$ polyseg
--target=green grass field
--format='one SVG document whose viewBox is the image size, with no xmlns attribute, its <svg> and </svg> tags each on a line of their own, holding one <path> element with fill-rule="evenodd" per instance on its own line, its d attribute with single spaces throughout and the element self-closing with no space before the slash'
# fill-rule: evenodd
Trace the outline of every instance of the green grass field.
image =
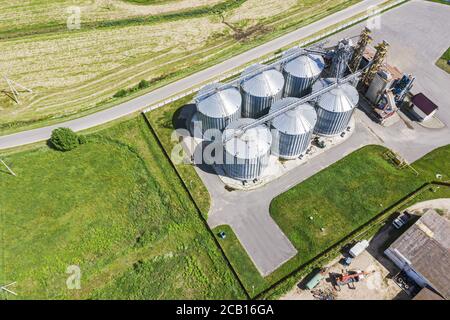
<svg viewBox="0 0 450 320">
<path fill-rule="evenodd" d="M 219 226 L 214 229 L 215 234 L 221 231 L 227 232 L 227 238 L 219 241 L 249 294 L 255 296 L 272 285 L 300 268 L 308 266 L 316 257 L 329 248 L 404 197 L 420 187 L 426 182 L 436 180 L 435 173 L 443 174 L 442 180 L 450 180 L 450 164 L 447 160 L 450 156 L 450 146 L 435 150 L 414 163 L 413 167 L 421 174 L 417 177 L 411 169 L 397 169 L 383 158 L 382 154 L 386 149 L 380 146 L 367 146 L 356 151 L 272 200 L 270 211 L 273 218 L 298 250 L 298 254 L 270 275 L 264 278 L 260 275 L 229 226 Z M 441 187 L 433 192 L 426 191 L 406 202 L 403 206 L 409 206 L 416 202 L 443 197 L 450 197 L 450 188 Z M 298 278 L 288 279 L 290 285 L 285 286 L 283 290 L 289 290 Z"/>
<path fill-rule="evenodd" d="M 47 147 L 7 154 L 4 158 L 19 176 L 10 176 L 2 167 L 0 182 L 3 191 L 0 196 L 1 239 L 0 272 L 0 283 L 18 282 L 14 289 L 21 299 L 91 299 L 209 299 L 213 298 L 224 299 L 245 298 L 244 294 L 168 161 L 167 161 L 143 119 L 139 117 L 116 124 L 97 133 L 88 135 L 88 143 L 66 153 L 58 152 Z M 82 269 L 81 290 L 67 290 L 66 285 L 66 267 L 77 264 Z"/>
<path fill-rule="evenodd" d="M 162 108 L 157 109 L 148 113 L 147 116 L 158 138 L 168 154 L 170 154 L 179 140 L 172 140 L 172 134 L 175 130 L 174 121 L 174 116 L 180 108 L 187 104 L 192 100 L 193 96 L 190 95 Z M 188 187 L 191 194 L 201 211 L 204 217 L 206 218 L 210 207 L 210 196 L 206 188 L 192 165 L 188 164 L 175 164 L 176 167 L 179 173 Z"/>
<path fill-rule="evenodd" d="M 450 47 L 449 47 L 438 60 L 436 63 L 436 65 L 448 73 L 450 73 L 450 66 L 448 63 L 448 62 L 450 59 Z"/>
</svg>

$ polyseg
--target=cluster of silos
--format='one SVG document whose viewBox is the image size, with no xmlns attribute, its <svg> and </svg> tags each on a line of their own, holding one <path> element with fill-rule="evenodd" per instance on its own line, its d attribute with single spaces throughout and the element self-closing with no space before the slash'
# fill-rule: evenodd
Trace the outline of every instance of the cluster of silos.
<svg viewBox="0 0 450 320">
<path fill-rule="evenodd" d="M 303 53 L 301 48 L 293 48 L 285 53 L 283 57 L 288 60 L 283 64 L 283 74 L 286 80 L 284 97 L 301 97 L 311 92 L 312 83 L 318 79 L 325 67 L 323 58 L 319 55 L 315 55 L 307 53 L 301 54 Z M 290 55 L 294 58 L 289 59 Z"/>
<path fill-rule="evenodd" d="M 358 103 L 359 95 L 355 87 L 347 83 L 338 85 L 334 88 L 318 97 L 316 102 L 317 122 L 314 129 L 314 133 L 326 136 L 334 136 L 344 131 L 347 127 L 351 119 L 354 110 Z M 335 79 L 329 78 L 327 79 L 321 79 L 314 84 L 313 91 L 316 91 L 335 82 Z"/>
<path fill-rule="evenodd" d="M 283 95 L 285 81 L 281 72 L 274 68 L 268 68 L 260 64 L 255 64 L 245 70 L 242 75 L 241 89 L 243 101 L 242 108 L 242 118 L 258 118 L 268 113 L 271 106 L 274 102 L 281 99 Z"/>
<path fill-rule="evenodd" d="M 253 122 L 253 120 L 248 118 L 242 118 L 227 126 L 224 132 L 224 163 L 223 167 L 227 175 L 235 179 L 249 181 L 259 178 L 264 170 L 267 166 L 269 160 L 272 138 L 270 131 L 266 125 L 259 125 L 251 128 L 240 134 L 235 134 L 244 126 Z"/>
<path fill-rule="evenodd" d="M 271 120 L 272 145 L 271 149 L 273 155 L 283 159 L 294 159 L 305 152 L 309 146 L 314 128 L 317 121 L 316 111 L 312 105 L 306 103 L 300 105 L 281 114 Z M 298 102 L 298 98 L 288 97 L 290 98 L 285 98 L 273 104 L 270 111 L 273 112 L 287 106 Z"/>
<path fill-rule="evenodd" d="M 347 128 L 359 98 L 357 90 L 350 83 L 340 84 L 309 103 L 303 103 L 273 118 L 270 122 L 270 129 L 265 125 L 258 125 L 242 132 L 241 128 L 253 122 L 253 120 L 298 102 L 300 98 L 336 82 L 336 78 L 320 78 L 325 66 L 323 58 L 319 55 L 311 54 L 297 48 L 284 53 L 284 61 L 280 66 L 280 71 L 273 66 L 253 65 L 245 70 L 237 86 L 215 84 L 204 87 L 197 96 L 197 115 L 202 124 L 203 133 L 209 129 L 224 130 L 223 141 L 224 160 L 223 169 L 228 176 L 237 180 L 250 181 L 259 178 L 268 164 L 270 153 L 282 159 L 294 159 L 305 153 L 309 146 L 313 133 L 325 136 L 338 135 Z"/>
<path fill-rule="evenodd" d="M 223 130 L 227 125 L 241 117 L 241 112 L 242 98 L 238 88 L 231 86 L 225 86 L 219 83 L 215 83 L 203 87 L 199 92 L 196 99 L 197 116 L 202 126 L 202 131 L 203 133 L 210 129 Z"/>
</svg>

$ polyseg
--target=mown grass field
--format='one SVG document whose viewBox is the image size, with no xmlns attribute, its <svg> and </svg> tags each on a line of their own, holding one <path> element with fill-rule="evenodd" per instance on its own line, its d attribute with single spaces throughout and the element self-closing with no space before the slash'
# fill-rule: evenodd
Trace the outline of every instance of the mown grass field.
<svg viewBox="0 0 450 320">
<path fill-rule="evenodd" d="M 257 45 L 326 16 L 359 1 L 355 0 L 321 1 L 314 0 L 286 1 L 255 0 L 189 1 L 196 5 L 189 7 L 186 0 L 149 5 L 118 1 L 105 2 L 99 1 L 81 3 L 81 30 L 68 30 L 65 23 L 68 16 L 63 9 L 68 6 L 69 1 L 47 2 L 36 0 L 27 9 L 17 3 L 1 10 L 6 22 L 0 25 L 0 68 L 12 79 L 32 89 L 34 94 L 22 94 L 20 106 L 14 103 L 4 95 L 0 95 L 0 133 L 4 134 L 77 117 L 103 109 L 155 89 L 160 86 L 217 63 Z M 150 81 L 150 86 L 126 97 L 112 98 L 119 90 L 133 87 L 143 79 Z M 156 6 L 165 7 L 160 11 L 153 11 Z M 13 16 L 15 22 L 7 23 Z M 12 14 L 18 9 L 21 14 Z"/>
<path fill-rule="evenodd" d="M 14 288 L 20 299 L 193 299 L 226 299 L 245 298 L 244 294 L 168 161 L 142 118 L 138 117 L 88 135 L 88 143 L 66 153 L 58 152 L 47 147 L 7 154 L 4 158 L 18 175 L 14 178 L 1 169 L 0 220 L 1 249 L 0 262 L 0 283 L 18 282 Z M 77 264 L 81 269 L 81 290 L 68 290 L 66 286 L 66 267 Z"/>
<path fill-rule="evenodd" d="M 264 278 L 260 275 L 229 226 L 219 226 L 214 229 L 215 234 L 221 231 L 227 232 L 227 238 L 219 241 L 230 261 L 250 295 L 255 296 L 289 274 L 313 261 L 315 257 L 382 212 L 389 207 L 427 182 L 436 180 L 436 172 L 443 175 L 442 180 L 450 180 L 450 146 L 437 149 L 415 162 L 412 166 L 421 174 L 417 176 L 409 169 L 399 170 L 383 158 L 382 154 L 386 149 L 380 146 L 367 146 L 356 151 L 274 199 L 271 204 L 270 213 L 279 226 L 298 250 L 298 254 L 270 275 Z M 450 197 L 450 188 L 443 187 L 434 192 L 425 192 L 404 205 L 409 206 L 416 202 L 443 197 Z"/>
<path fill-rule="evenodd" d="M 449 60 L 450 62 L 450 47 L 449 47 L 438 60 L 436 63 L 436 65 L 448 73 L 450 73 L 450 66 L 448 63 Z"/>
<path fill-rule="evenodd" d="M 103 21 L 127 21 L 145 16 L 154 15 L 160 15 L 206 7 L 226 2 L 228 0 L 97 0 L 93 1 L 89 0 L 80 0 L 75 2 L 71 0 L 55 0 L 51 1 L 37 0 L 24 1 L 18 0 L 9 0 L 2 5 L 2 10 L 0 13 L 0 38 L 9 38 L 16 37 L 20 35 L 28 35 L 52 32 L 58 32 L 65 31 L 67 19 L 73 12 L 69 8 L 74 7 L 78 7 L 81 14 L 80 18 L 82 23 L 88 26 L 97 26 Z"/>
</svg>

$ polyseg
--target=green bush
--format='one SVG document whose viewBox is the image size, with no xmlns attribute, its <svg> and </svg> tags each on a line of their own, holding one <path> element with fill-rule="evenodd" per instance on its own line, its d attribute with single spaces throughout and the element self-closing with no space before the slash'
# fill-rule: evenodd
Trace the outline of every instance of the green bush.
<svg viewBox="0 0 450 320">
<path fill-rule="evenodd" d="M 70 129 L 61 127 L 53 130 L 50 140 L 51 145 L 56 149 L 60 151 L 69 151 L 77 147 L 80 143 L 80 139 L 77 134 Z"/>
<path fill-rule="evenodd" d="M 144 89 L 149 87 L 150 86 L 150 82 L 146 80 L 141 80 L 138 85 L 139 90 L 140 89 Z"/>
<path fill-rule="evenodd" d="M 79 144 L 83 144 L 87 143 L 87 139 L 86 136 L 82 135 L 80 135 L 79 134 L 78 139 Z"/>
<path fill-rule="evenodd" d="M 113 96 L 114 98 L 118 98 L 126 96 L 128 93 L 128 91 L 124 89 L 120 89 L 120 90 L 116 92 Z"/>
</svg>

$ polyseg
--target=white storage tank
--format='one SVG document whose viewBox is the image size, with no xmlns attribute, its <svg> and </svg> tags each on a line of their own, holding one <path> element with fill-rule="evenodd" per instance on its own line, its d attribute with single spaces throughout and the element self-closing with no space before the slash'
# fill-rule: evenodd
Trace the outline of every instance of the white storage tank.
<svg viewBox="0 0 450 320">
<path fill-rule="evenodd" d="M 250 181 L 259 178 L 268 164 L 272 139 L 269 129 L 264 125 L 259 125 L 249 129 L 240 135 L 234 135 L 244 126 L 250 124 L 254 120 L 247 118 L 242 118 L 228 125 L 224 132 L 224 162 L 223 166 L 227 175 L 235 179 L 246 181 Z"/>
<path fill-rule="evenodd" d="M 315 55 L 307 53 L 299 55 L 303 50 L 299 48 L 293 48 L 285 53 L 284 57 L 292 56 L 295 57 L 283 64 L 283 73 L 286 82 L 285 86 L 284 95 L 286 97 L 301 97 L 310 93 L 313 82 L 318 79 L 325 66 L 323 58 L 319 55 Z"/>
<path fill-rule="evenodd" d="M 283 159 L 294 159 L 306 151 L 310 144 L 313 131 L 317 121 L 317 115 L 313 106 L 306 103 L 293 108 L 274 118 L 271 122 L 272 144 L 271 150 L 273 155 L 277 156 Z M 270 110 L 272 112 L 297 102 L 299 98 L 288 97 L 274 103 Z"/>
<path fill-rule="evenodd" d="M 218 82 L 213 84 L 207 85 L 200 90 L 196 98 L 197 116 L 202 125 L 202 131 L 205 132 L 206 130 L 213 129 L 222 130 L 230 123 L 240 118 L 241 114 L 242 97 L 238 88 L 231 86 L 224 86 Z"/>
<path fill-rule="evenodd" d="M 365 95 L 368 100 L 374 104 L 377 104 L 385 90 L 390 88 L 393 82 L 393 79 L 390 73 L 387 71 L 379 70 L 375 75 L 367 90 Z"/>
<path fill-rule="evenodd" d="M 241 89 L 243 101 L 242 108 L 242 117 L 247 118 L 257 118 L 266 115 L 273 102 L 281 99 L 283 94 L 285 80 L 282 74 L 274 68 L 266 69 L 262 64 L 255 64 L 246 69 L 242 75 L 243 79 L 241 83 Z M 261 73 L 257 71 L 261 69 Z"/>
</svg>

